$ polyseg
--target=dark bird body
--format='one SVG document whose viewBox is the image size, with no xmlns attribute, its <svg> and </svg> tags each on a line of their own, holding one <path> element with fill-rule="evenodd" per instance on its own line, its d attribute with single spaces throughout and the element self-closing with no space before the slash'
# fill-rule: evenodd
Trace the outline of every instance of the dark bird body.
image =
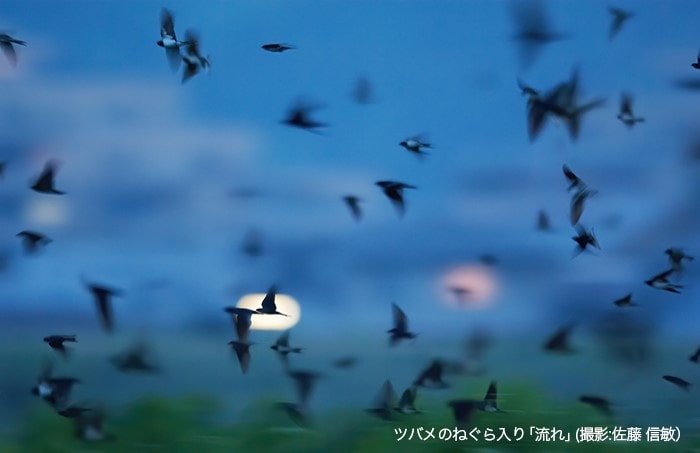
<svg viewBox="0 0 700 453">
<path fill-rule="evenodd" d="M 275 300 L 277 292 L 277 288 L 275 286 L 271 286 L 265 296 L 262 302 L 262 306 L 255 311 L 260 314 L 267 314 L 287 316 L 287 315 L 278 311 L 276 305 Z"/>
<path fill-rule="evenodd" d="M 253 344 L 251 343 L 236 341 L 231 341 L 227 344 L 229 344 L 235 353 L 237 357 L 241 370 L 243 374 L 247 373 L 250 363 L 250 346 Z"/>
<path fill-rule="evenodd" d="M 612 417 L 613 413 L 610 406 L 610 402 L 606 399 L 598 396 L 587 395 L 583 395 L 578 398 L 580 402 L 591 406 L 602 414 L 608 417 Z"/>
<path fill-rule="evenodd" d="M 669 281 L 669 277 L 676 271 L 673 268 L 656 275 L 645 281 L 645 284 L 653 288 L 670 292 L 680 294 L 683 287 L 682 285 L 674 284 Z"/>
<path fill-rule="evenodd" d="M 98 284 L 86 283 L 86 286 L 93 296 L 97 307 L 102 327 L 107 332 L 113 332 L 114 326 L 112 304 L 112 297 L 120 296 L 122 291 Z"/>
<path fill-rule="evenodd" d="M 692 63 L 691 64 L 692 67 L 696 69 L 700 69 L 700 50 L 696 58 L 696 62 Z"/>
<path fill-rule="evenodd" d="M 61 195 L 66 193 L 55 188 L 55 176 L 57 169 L 57 161 L 50 161 L 46 163 L 42 172 L 30 188 L 38 193 Z"/>
<path fill-rule="evenodd" d="M 449 385 L 442 379 L 443 369 L 443 365 L 441 361 L 437 360 L 433 360 L 427 368 L 422 371 L 413 383 L 414 385 L 427 388 L 442 389 L 449 387 Z"/>
<path fill-rule="evenodd" d="M 543 347 L 545 351 L 559 353 L 564 353 L 569 354 L 576 351 L 570 346 L 570 337 L 574 327 L 573 325 L 567 325 L 558 330 L 544 343 Z"/>
<path fill-rule="evenodd" d="M 208 71 L 210 66 L 210 62 L 208 57 L 203 57 L 200 52 L 199 47 L 199 39 L 192 30 L 188 30 L 186 33 L 186 51 L 181 60 L 185 63 L 185 67 L 181 81 L 183 84 L 196 75 L 202 70 Z"/>
<path fill-rule="evenodd" d="M 700 348 L 698 348 L 689 358 L 690 361 L 696 363 L 700 363 Z"/>
<path fill-rule="evenodd" d="M 362 201 L 359 197 L 352 195 L 347 195 L 342 198 L 350 210 L 352 215 L 355 220 L 359 222 L 362 216 L 362 212 L 360 206 L 360 202 Z"/>
<path fill-rule="evenodd" d="M 669 248 L 665 250 L 665 254 L 668 256 L 670 264 L 673 270 L 678 273 L 682 272 L 683 268 L 683 261 L 693 261 L 694 257 L 686 254 L 682 249 L 678 248 Z"/>
<path fill-rule="evenodd" d="M 415 136 L 406 139 L 400 142 L 399 145 L 419 157 L 429 154 L 424 149 L 433 149 L 432 145 L 419 136 Z"/>
<path fill-rule="evenodd" d="M 600 246 L 594 233 L 592 229 L 589 231 L 579 224 L 576 224 L 577 235 L 571 238 L 577 243 L 577 247 L 574 253 L 577 255 L 586 250 L 587 250 L 589 245 L 598 249 L 600 249 Z"/>
<path fill-rule="evenodd" d="M 609 33 L 609 40 L 611 40 L 619 33 L 623 26 L 622 25 L 635 15 L 631 12 L 614 7 L 609 7 L 608 9 L 610 14 L 612 15 L 612 20 Z"/>
<path fill-rule="evenodd" d="M 150 351 L 145 342 L 138 342 L 122 353 L 112 357 L 110 361 L 120 372 L 127 373 L 134 372 L 138 373 L 151 374 L 161 372 L 160 367 L 152 361 Z"/>
<path fill-rule="evenodd" d="M 259 313 L 257 312 L 246 308 L 230 307 L 226 307 L 224 310 L 231 315 L 236 333 L 238 341 L 245 343 L 248 339 L 250 327 L 252 323 L 252 315 Z"/>
<path fill-rule="evenodd" d="M 41 398 L 57 410 L 62 410 L 68 407 L 70 399 L 70 395 L 73 385 L 81 382 L 77 379 L 72 377 L 52 377 L 52 366 L 47 362 L 44 366 L 40 375 L 37 380 L 37 385 L 31 389 L 31 393 Z"/>
<path fill-rule="evenodd" d="M 373 407 L 366 409 L 366 411 L 383 420 L 387 421 L 392 419 L 392 410 L 396 407 L 397 395 L 390 381 L 386 380 L 382 386 L 374 401 Z"/>
<path fill-rule="evenodd" d="M 512 3 L 512 13 L 516 30 L 513 39 L 517 40 L 520 44 L 520 56 L 522 67 L 527 68 L 536 60 L 544 46 L 550 43 L 566 39 L 564 34 L 554 31 L 547 16 L 544 3 L 540 0 L 526 0 Z"/>
<path fill-rule="evenodd" d="M 289 353 L 301 353 L 303 349 L 298 347 L 289 347 L 289 331 L 287 331 L 282 334 L 270 348 L 274 350 L 279 354 L 286 357 Z"/>
<path fill-rule="evenodd" d="M 52 349 L 58 352 L 64 356 L 66 356 L 67 352 L 63 342 L 77 342 L 76 335 L 51 335 L 44 338 L 43 341 L 47 343 Z"/>
<path fill-rule="evenodd" d="M 313 132 L 317 132 L 316 129 L 327 126 L 327 124 L 311 119 L 310 115 L 312 111 L 319 109 L 321 106 L 298 103 L 290 109 L 287 118 L 281 121 L 283 124 Z"/>
<path fill-rule="evenodd" d="M 545 210 L 541 210 L 538 212 L 536 228 L 539 231 L 546 232 L 551 231 L 552 228 L 550 219 Z"/>
<path fill-rule="evenodd" d="M 690 391 L 690 389 L 692 385 L 690 382 L 686 381 L 683 379 L 675 376 L 669 375 L 665 375 L 661 377 L 667 381 L 673 384 L 686 391 Z"/>
<path fill-rule="evenodd" d="M 30 255 L 34 254 L 39 251 L 40 248 L 47 245 L 53 241 L 45 235 L 41 233 L 34 231 L 24 230 L 19 233 L 16 236 L 21 238 L 25 254 Z"/>
<path fill-rule="evenodd" d="M 390 334 L 389 345 L 394 346 L 404 339 L 414 339 L 417 335 L 408 330 L 408 319 L 404 312 L 394 303 L 392 303 L 393 324 L 393 328 L 386 332 Z"/>
<path fill-rule="evenodd" d="M 271 43 L 269 44 L 265 44 L 261 46 L 261 48 L 269 52 L 276 53 L 281 53 L 290 50 L 296 49 L 296 47 L 287 44 L 275 43 Z"/>
<path fill-rule="evenodd" d="M 382 188 L 383 192 L 390 200 L 397 210 L 400 216 L 403 216 L 405 212 L 405 203 L 403 195 L 404 189 L 415 189 L 417 187 L 400 182 L 392 181 L 380 181 L 375 184 Z"/>
<path fill-rule="evenodd" d="M 628 294 L 621 298 L 614 301 L 613 303 L 617 306 L 622 308 L 623 307 L 635 307 L 640 306 L 632 301 L 632 293 L 628 293 Z"/>
<path fill-rule="evenodd" d="M 174 16 L 170 10 L 163 8 L 161 11 L 161 26 L 160 31 L 161 39 L 156 42 L 157 45 L 164 48 L 166 52 L 166 56 L 168 60 L 170 67 L 173 72 L 177 71 L 182 60 L 180 53 L 180 47 L 189 43 L 186 42 L 178 41 L 176 35 L 174 28 Z"/>
<path fill-rule="evenodd" d="M 408 414 L 416 414 L 421 413 L 415 407 L 415 401 L 417 394 L 417 389 L 415 386 L 411 386 L 404 391 L 401 396 L 395 410 L 401 413 Z"/>
<path fill-rule="evenodd" d="M 14 47 L 15 45 L 26 46 L 26 42 L 18 39 L 14 38 L 6 33 L 0 33 L 0 48 L 13 66 L 17 66 L 17 58 L 16 51 Z"/>
<path fill-rule="evenodd" d="M 473 413 L 480 407 L 481 403 L 480 401 L 459 399 L 461 400 L 450 400 L 447 404 L 452 410 L 455 423 L 458 427 L 463 428 L 470 424 Z"/>
<path fill-rule="evenodd" d="M 631 95 L 627 93 L 623 93 L 621 98 L 620 105 L 620 109 L 617 118 L 624 124 L 629 128 L 633 127 L 637 123 L 645 121 L 645 118 L 641 117 L 635 116 L 632 106 L 633 102 L 633 99 Z"/>
</svg>

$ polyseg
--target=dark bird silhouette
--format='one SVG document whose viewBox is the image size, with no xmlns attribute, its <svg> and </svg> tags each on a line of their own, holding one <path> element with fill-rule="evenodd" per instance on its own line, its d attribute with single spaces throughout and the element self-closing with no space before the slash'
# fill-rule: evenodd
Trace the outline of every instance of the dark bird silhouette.
<svg viewBox="0 0 700 453">
<path fill-rule="evenodd" d="M 566 36 L 553 30 L 547 15 L 544 2 L 540 0 L 526 0 L 512 3 L 511 10 L 516 29 L 513 39 L 517 40 L 520 44 L 520 55 L 521 64 L 524 68 L 528 68 L 536 60 L 544 46 L 550 43 L 566 39 Z"/>
<path fill-rule="evenodd" d="M 358 360 L 355 356 L 345 356 L 340 358 L 333 361 L 332 365 L 337 368 L 344 369 L 352 368 L 357 364 Z"/>
<path fill-rule="evenodd" d="M 460 399 L 461 400 L 450 400 L 447 404 L 452 410 L 454 419 L 457 426 L 463 428 L 467 426 L 470 422 L 473 414 L 481 405 L 481 401 Z"/>
<path fill-rule="evenodd" d="M 468 298 L 473 292 L 471 289 L 465 287 L 459 286 L 452 286 L 447 289 L 455 296 L 457 302 L 461 305 L 466 305 Z"/>
<path fill-rule="evenodd" d="M 148 374 L 160 373 L 161 369 L 152 359 L 152 354 L 150 348 L 145 341 L 139 341 L 123 352 L 110 358 L 110 362 L 121 372 L 125 373 L 134 372 Z"/>
<path fill-rule="evenodd" d="M 403 189 L 417 189 L 417 187 L 400 182 L 390 181 L 386 180 L 376 182 L 376 185 L 382 188 L 384 193 L 390 200 L 395 207 L 399 214 L 399 216 L 403 216 L 405 212 L 405 203 L 403 193 Z"/>
<path fill-rule="evenodd" d="M 528 101 L 530 101 L 536 97 L 539 96 L 539 91 L 532 87 L 533 86 L 528 85 L 519 78 L 518 77 L 517 82 L 518 86 L 521 91 L 521 94 L 528 97 Z"/>
<path fill-rule="evenodd" d="M 360 202 L 362 201 L 359 197 L 352 195 L 347 195 L 343 197 L 344 201 L 349 208 L 353 217 L 356 221 L 360 221 L 362 216 L 362 211 L 360 207 Z"/>
<path fill-rule="evenodd" d="M 257 312 L 246 308 L 230 307 L 225 307 L 224 310 L 232 316 L 232 318 L 238 341 L 246 343 L 248 339 L 250 327 L 252 323 L 252 315 L 257 314 Z"/>
<path fill-rule="evenodd" d="M 683 269 L 683 260 L 689 261 L 693 261 L 694 257 L 686 254 L 682 249 L 678 248 L 668 248 L 665 252 L 669 259 L 672 269 L 676 272 L 680 273 Z"/>
<path fill-rule="evenodd" d="M 75 437 L 87 442 L 112 441 L 116 438 L 111 434 L 106 434 L 103 429 L 103 425 L 105 417 L 105 412 L 101 409 L 94 409 L 80 413 L 78 417 L 74 418 L 75 422 L 74 429 Z"/>
<path fill-rule="evenodd" d="M 570 205 L 570 220 L 572 227 L 578 224 L 584 210 L 586 200 L 598 192 L 591 190 L 586 189 L 579 191 L 575 194 L 572 197 Z"/>
<path fill-rule="evenodd" d="M 238 341 L 231 341 L 228 343 L 236 354 L 241 370 L 243 374 L 247 373 L 250 363 L 250 346 L 254 343 L 250 343 Z"/>
<path fill-rule="evenodd" d="M 699 51 L 696 58 L 696 62 L 692 63 L 691 66 L 696 69 L 700 69 L 700 51 Z"/>
<path fill-rule="evenodd" d="M 309 116 L 314 110 L 318 110 L 322 106 L 318 105 L 298 102 L 289 111 L 287 117 L 281 123 L 294 127 L 317 133 L 317 129 L 323 127 L 327 127 L 327 124 L 314 120 Z"/>
<path fill-rule="evenodd" d="M 443 369 L 443 365 L 441 361 L 437 360 L 433 360 L 428 367 L 421 372 L 418 377 L 414 380 L 413 384 L 420 387 L 439 389 L 449 388 L 449 384 L 442 380 Z"/>
<path fill-rule="evenodd" d="M 73 386 L 81 381 L 72 377 L 52 377 L 52 367 L 50 363 L 46 363 L 43 368 L 41 373 L 37 381 L 37 385 L 31 389 L 31 393 L 41 398 L 57 410 L 65 409 L 68 405 L 70 400 L 70 394 Z"/>
<path fill-rule="evenodd" d="M 432 144 L 428 143 L 422 136 L 414 136 L 403 140 L 398 144 L 404 148 L 419 157 L 429 154 L 424 149 L 431 149 L 433 148 Z"/>
<path fill-rule="evenodd" d="M 645 281 L 645 284 L 653 288 L 670 292 L 680 294 L 683 287 L 682 285 L 674 284 L 669 281 L 669 276 L 676 272 L 673 268 L 656 275 Z"/>
<path fill-rule="evenodd" d="M 275 300 L 277 292 L 277 288 L 273 284 L 269 289 L 264 298 L 262 302 L 262 306 L 255 311 L 260 314 L 273 314 L 287 316 L 289 316 L 285 314 L 277 311 Z"/>
<path fill-rule="evenodd" d="M 623 24 L 635 15 L 631 12 L 614 7 L 609 7 L 608 9 L 610 14 L 612 15 L 612 20 L 609 32 L 609 40 L 611 40 L 619 33 L 623 26 Z"/>
<path fill-rule="evenodd" d="M 570 185 L 567 187 L 567 191 L 570 191 L 575 188 L 578 193 L 587 189 L 587 185 L 565 164 L 561 167 L 565 176 Z"/>
<path fill-rule="evenodd" d="M 632 300 L 632 293 L 629 293 L 623 297 L 618 299 L 613 302 L 616 306 L 621 307 L 636 307 L 640 305 L 636 303 Z"/>
<path fill-rule="evenodd" d="M 290 332 L 285 330 L 276 341 L 270 348 L 274 350 L 284 359 L 291 353 L 301 353 L 303 349 L 298 347 L 289 347 L 289 338 Z"/>
<path fill-rule="evenodd" d="M 577 351 L 570 346 L 570 337 L 574 327 L 574 325 L 570 324 L 559 329 L 548 339 L 544 342 L 543 349 L 546 351 L 556 353 L 560 353 L 569 354 Z"/>
<path fill-rule="evenodd" d="M 313 427 L 313 423 L 309 413 L 309 409 L 296 403 L 282 402 L 274 405 L 281 410 L 298 426 L 305 429 L 310 429 Z"/>
<path fill-rule="evenodd" d="M 40 248 L 47 245 L 53 241 L 43 234 L 35 231 L 23 230 L 15 236 L 21 238 L 25 254 L 30 255 L 34 254 L 39 251 Z"/>
<path fill-rule="evenodd" d="M 667 381 L 673 384 L 686 391 L 690 391 L 690 389 L 692 385 L 690 382 L 686 381 L 683 379 L 675 376 L 669 375 L 665 375 L 661 377 Z"/>
<path fill-rule="evenodd" d="M 288 372 L 289 377 L 294 381 L 297 392 L 297 401 L 300 407 L 304 408 L 308 407 L 310 397 L 317 381 L 321 376 L 319 373 L 311 371 L 294 370 Z"/>
<path fill-rule="evenodd" d="M 178 41 L 176 35 L 174 28 L 174 17 L 171 11 L 165 8 L 161 9 L 161 17 L 160 21 L 161 25 L 160 32 L 161 39 L 155 43 L 165 49 L 167 58 L 172 71 L 176 72 L 179 68 L 182 58 L 180 54 L 180 47 L 189 43 L 185 41 Z"/>
<path fill-rule="evenodd" d="M 392 419 L 392 410 L 396 407 L 397 395 L 390 381 L 387 379 L 382 386 L 373 403 L 373 407 L 365 410 L 383 420 L 387 421 Z"/>
<path fill-rule="evenodd" d="M 73 419 L 78 417 L 82 414 L 93 409 L 77 406 L 71 405 L 63 409 L 58 411 L 58 414 L 64 417 Z"/>
<path fill-rule="evenodd" d="M 610 403 L 607 399 L 602 397 L 589 395 L 583 395 L 578 398 L 580 402 L 591 406 L 599 412 L 607 417 L 612 417 L 613 414 Z"/>
<path fill-rule="evenodd" d="M 114 326 L 112 304 L 112 298 L 116 296 L 121 296 L 122 291 L 99 284 L 84 282 L 88 289 L 92 294 L 96 304 L 102 327 L 107 332 L 113 332 Z"/>
<path fill-rule="evenodd" d="M 594 233 L 593 228 L 589 231 L 579 224 L 574 225 L 578 234 L 571 238 L 577 243 L 577 247 L 574 252 L 574 256 L 579 254 L 588 248 L 589 245 L 598 249 L 600 249 L 600 246 Z"/>
<path fill-rule="evenodd" d="M 271 43 L 269 44 L 265 44 L 261 46 L 261 48 L 269 52 L 276 53 L 280 53 L 284 52 L 288 50 L 293 50 L 297 48 L 288 44 L 276 43 Z"/>
<path fill-rule="evenodd" d="M 497 382 L 494 380 L 490 382 L 490 383 L 483 401 L 481 403 L 478 408 L 483 411 L 488 412 L 505 412 L 498 408 L 497 401 Z"/>
<path fill-rule="evenodd" d="M 26 42 L 17 39 L 13 37 L 6 33 L 0 33 L 0 47 L 7 58 L 14 67 L 18 66 L 17 65 L 17 58 L 16 51 L 14 47 L 16 45 L 26 46 Z"/>
<path fill-rule="evenodd" d="M 66 193 L 56 189 L 54 180 L 58 165 L 57 161 L 52 160 L 46 163 L 42 172 L 31 187 L 32 190 L 40 193 L 62 195 Z"/>
<path fill-rule="evenodd" d="M 421 413 L 415 407 L 415 401 L 417 394 L 417 386 L 410 386 L 403 392 L 399 400 L 398 404 L 395 408 L 395 410 L 401 413 L 408 414 L 416 414 Z"/>
<path fill-rule="evenodd" d="M 632 96 L 628 93 L 623 93 L 621 97 L 620 108 L 617 118 L 630 129 L 637 123 L 645 121 L 645 118 L 636 116 L 633 111 L 633 100 Z"/>
<path fill-rule="evenodd" d="M 392 329 L 388 330 L 387 333 L 390 333 L 389 346 L 395 346 L 403 339 L 411 339 L 416 338 L 417 334 L 408 331 L 408 319 L 404 312 L 394 303 L 392 303 L 393 325 Z"/>
<path fill-rule="evenodd" d="M 200 72 L 200 70 L 208 71 L 210 67 L 209 57 L 203 57 L 200 52 L 199 47 L 200 45 L 198 36 L 191 30 L 187 30 L 185 35 L 187 44 L 186 47 L 186 53 L 182 56 L 182 60 L 185 64 L 182 80 L 183 84 Z"/>
<path fill-rule="evenodd" d="M 358 77 L 355 83 L 354 89 L 352 95 L 354 99 L 358 104 L 365 105 L 372 103 L 374 100 L 373 90 L 371 82 L 365 77 Z"/>
<path fill-rule="evenodd" d="M 49 335 L 51 336 L 44 337 L 43 341 L 47 343 L 51 348 L 59 353 L 65 357 L 67 356 L 67 350 L 64 345 L 64 342 L 77 342 L 76 335 Z"/>
<path fill-rule="evenodd" d="M 539 210 L 537 218 L 537 224 L 536 226 L 537 230 L 544 232 L 551 231 L 552 227 L 551 222 L 548 215 L 545 210 Z"/>
<path fill-rule="evenodd" d="M 245 254 L 250 257 L 253 258 L 261 256 L 263 253 L 263 235 L 261 231 L 254 229 L 249 229 L 244 237 L 242 249 Z"/>
<path fill-rule="evenodd" d="M 696 350 L 689 358 L 690 361 L 696 363 L 700 363 L 700 348 L 697 348 Z"/>
</svg>

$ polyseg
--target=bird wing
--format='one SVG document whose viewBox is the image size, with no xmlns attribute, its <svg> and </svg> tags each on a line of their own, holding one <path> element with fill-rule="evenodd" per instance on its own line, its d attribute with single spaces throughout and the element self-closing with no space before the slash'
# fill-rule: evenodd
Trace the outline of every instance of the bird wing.
<svg viewBox="0 0 700 453">
<path fill-rule="evenodd" d="M 103 327 L 107 332 L 112 331 L 113 327 L 113 315 L 111 307 L 110 298 L 110 293 L 100 293 L 96 295 L 96 301 L 101 321 Z"/>
<path fill-rule="evenodd" d="M 4 41 L 0 41 L 0 47 L 12 64 L 14 66 L 16 66 L 17 62 L 16 52 L 12 43 Z"/>
<path fill-rule="evenodd" d="M 161 12 L 161 37 L 169 36 L 176 40 L 176 35 L 174 29 L 174 20 L 173 15 L 171 11 L 165 8 L 163 8 Z"/>
<path fill-rule="evenodd" d="M 621 98 L 620 107 L 620 115 L 625 115 L 633 117 L 632 104 L 632 99 L 631 95 L 627 93 L 623 93 Z"/>
<path fill-rule="evenodd" d="M 272 313 L 276 311 L 276 307 L 275 300 L 277 290 L 275 286 L 271 286 L 265 296 L 262 302 L 262 310 L 267 313 Z"/>
<path fill-rule="evenodd" d="M 497 385 L 496 381 L 491 381 L 491 382 L 487 390 L 484 400 L 485 403 L 489 404 L 495 408 L 497 403 Z"/>
<path fill-rule="evenodd" d="M 404 312 L 394 303 L 392 303 L 392 308 L 394 323 L 394 328 L 399 331 L 405 332 L 408 327 L 408 323 L 407 318 Z"/>
</svg>

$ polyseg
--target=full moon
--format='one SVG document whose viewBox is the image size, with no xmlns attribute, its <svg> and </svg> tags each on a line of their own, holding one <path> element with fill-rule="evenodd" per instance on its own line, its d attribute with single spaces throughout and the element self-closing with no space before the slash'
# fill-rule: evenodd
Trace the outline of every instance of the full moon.
<svg viewBox="0 0 700 453">
<path fill-rule="evenodd" d="M 443 279 L 442 283 L 443 291 L 447 293 L 446 299 L 450 305 L 456 306 L 462 308 L 482 308 L 490 305 L 497 286 L 496 279 L 492 272 L 486 266 L 470 265 L 458 267 L 450 270 Z"/>
<path fill-rule="evenodd" d="M 250 328 L 256 330 L 286 330 L 296 325 L 299 320 L 301 315 L 301 311 L 299 303 L 289 295 L 280 294 L 276 294 L 275 303 L 278 311 L 288 316 L 263 314 L 252 316 Z M 235 305 L 239 308 L 245 308 L 253 310 L 259 309 L 265 296 L 264 292 L 259 294 L 249 294 L 242 297 Z"/>
</svg>

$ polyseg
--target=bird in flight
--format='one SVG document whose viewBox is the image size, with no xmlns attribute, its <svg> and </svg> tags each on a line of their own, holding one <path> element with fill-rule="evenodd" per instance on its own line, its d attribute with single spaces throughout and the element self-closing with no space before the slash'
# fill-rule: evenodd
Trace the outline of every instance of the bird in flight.
<svg viewBox="0 0 700 453">
<path fill-rule="evenodd" d="M 174 28 L 174 18 L 173 13 L 164 7 L 161 11 L 161 26 L 160 31 L 161 39 L 155 43 L 165 49 L 167 58 L 171 69 L 174 73 L 178 70 L 182 59 L 180 52 L 180 47 L 189 43 L 186 41 L 178 41 L 176 35 Z"/>
<path fill-rule="evenodd" d="M 110 358 L 110 362 L 121 372 L 127 373 L 134 372 L 149 374 L 157 373 L 161 371 L 160 367 L 152 361 L 150 349 L 145 341 L 139 341 L 123 352 Z"/>
<path fill-rule="evenodd" d="M 392 303 L 393 325 L 392 329 L 388 330 L 387 333 L 390 333 L 389 346 L 395 346 L 403 339 L 411 339 L 416 338 L 417 335 L 408 330 L 408 319 L 404 312 L 394 303 Z"/>
<path fill-rule="evenodd" d="M 634 13 L 614 7 L 609 7 L 608 10 L 612 16 L 612 20 L 608 36 L 611 41 L 621 30 L 625 22 L 634 16 Z"/>
<path fill-rule="evenodd" d="M 607 399 L 599 396 L 583 395 L 578 398 L 580 402 L 591 406 L 598 411 L 604 415 L 612 418 L 613 414 L 610 403 Z"/>
<path fill-rule="evenodd" d="M 15 236 L 21 238 L 25 254 L 27 255 L 31 255 L 39 251 L 40 248 L 47 245 L 53 241 L 43 234 L 35 231 L 23 230 Z"/>
<path fill-rule="evenodd" d="M 44 169 L 31 187 L 35 191 L 40 193 L 61 195 L 66 193 L 55 188 L 55 175 L 58 163 L 52 160 L 45 164 Z"/>
<path fill-rule="evenodd" d="M 570 337 L 574 327 L 574 325 L 570 324 L 559 329 L 550 337 L 546 341 L 543 346 L 544 350 L 549 352 L 570 354 L 576 351 L 570 346 Z"/>
<path fill-rule="evenodd" d="M 85 284 L 92 295 L 96 304 L 103 329 L 108 332 L 112 332 L 114 327 L 112 304 L 112 298 L 115 296 L 119 296 L 122 294 L 121 290 L 109 287 L 99 284 L 85 282 Z"/>
<path fill-rule="evenodd" d="M 392 411 L 396 406 L 396 402 L 398 398 L 391 382 L 387 379 L 383 384 L 374 400 L 373 407 L 365 410 L 383 420 L 387 421 L 392 419 Z"/>
<path fill-rule="evenodd" d="M 635 116 L 632 108 L 633 100 L 632 96 L 628 93 L 623 93 L 621 98 L 620 105 L 620 109 L 617 118 L 630 129 L 637 123 L 645 121 L 645 118 L 641 117 Z"/>
<path fill-rule="evenodd" d="M 420 158 L 428 154 L 424 149 L 431 149 L 433 148 L 432 144 L 428 143 L 422 136 L 413 136 L 402 141 L 398 144 L 408 151 L 414 154 Z"/>
<path fill-rule="evenodd" d="M 699 51 L 696 58 L 696 62 L 692 63 L 691 64 L 692 67 L 696 69 L 700 69 L 700 51 Z"/>
<path fill-rule="evenodd" d="M 258 314 L 258 312 L 250 309 L 235 307 L 225 307 L 224 310 L 232 316 L 232 318 L 238 341 L 245 343 L 248 339 L 250 327 L 252 323 L 252 315 Z"/>
<path fill-rule="evenodd" d="M 360 205 L 361 199 L 354 195 L 347 195 L 343 197 L 343 200 L 349 208 L 354 219 L 359 222 L 362 216 L 362 211 Z"/>
<path fill-rule="evenodd" d="M 546 12 L 544 2 L 540 0 L 524 0 L 512 3 L 512 15 L 515 25 L 516 31 L 513 38 L 520 43 L 520 55 L 521 65 L 526 69 L 536 60 L 544 46 L 550 43 L 563 40 L 567 38 L 564 34 L 553 30 Z"/>
<path fill-rule="evenodd" d="M 682 249 L 678 248 L 668 248 L 665 252 L 669 259 L 671 266 L 674 271 L 679 273 L 682 272 L 683 268 L 682 264 L 684 260 L 689 261 L 693 261 L 694 257 L 686 254 Z"/>
<path fill-rule="evenodd" d="M 311 132 L 318 133 L 317 129 L 323 127 L 327 127 L 327 124 L 313 120 L 310 116 L 311 112 L 322 107 L 316 104 L 304 103 L 299 102 L 291 107 L 286 118 L 281 121 L 281 123 L 294 127 L 306 130 Z"/>
<path fill-rule="evenodd" d="M 586 230 L 582 225 L 577 223 L 575 226 L 578 235 L 571 237 L 577 243 L 577 247 L 574 252 L 575 256 L 588 249 L 589 245 L 598 249 L 600 249 L 600 246 L 595 235 L 593 230 Z"/>
<path fill-rule="evenodd" d="M 421 372 L 418 377 L 414 380 L 413 384 L 421 387 L 437 389 L 443 389 L 450 386 L 442 379 L 443 369 L 443 363 L 439 360 L 433 360 L 428 367 Z"/>
<path fill-rule="evenodd" d="M 269 52 L 276 53 L 280 53 L 284 52 L 288 50 L 293 50 L 297 47 L 287 44 L 279 43 L 268 43 L 270 44 L 265 44 L 260 47 Z"/>
<path fill-rule="evenodd" d="M 247 373 L 250 363 L 250 347 L 253 343 L 232 340 L 228 343 L 231 347 L 235 353 L 239 362 L 240 367 L 243 374 Z"/>
<path fill-rule="evenodd" d="M 278 315 L 289 316 L 278 311 L 275 302 L 277 292 L 277 288 L 273 284 L 269 289 L 264 298 L 262 302 L 262 306 L 255 311 L 260 314 L 274 314 Z"/>
<path fill-rule="evenodd" d="M 4 32 L 0 32 L 0 47 L 12 65 L 16 67 L 17 63 L 17 58 L 16 51 L 14 46 L 17 45 L 26 46 L 26 42 L 15 38 Z"/>
<path fill-rule="evenodd" d="M 669 277 L 676 271 L 672 268 L 668 270 L 656 275 L 645 281 L 645 284 L 653 288 L 670 292 L 680 294 L 683 287 L 682 285 L 674 284 L 669 281 Z"/>
<path fill-rule="evenodd" d="M 667 381 L 673 384 L 686 391 L 690 391 L 690 389 L 692 385 L 691 383 L 681 378 L 675 376 L 669 375 L 665 375 L 661 377 Z"/>
<path fill-rule="evenodd" d="M 415 189 L 417 187 L 400 182 L 385 180 L 376 182 L 377 186 L 381 187 L 384 193 L 390 200 L 397 210 L 399 216 L 403 216 L 405 212 L 405 203 L 403 193 L 404 189 Z"/>
<path fill-rule="evenodd" d="M 209 57 L 204 57 L 200 54 L 199 47 L 199 40 L 196 34 L 191 30 L 187 30 L 185 37 L 187 42 L 185 55 L 182 56 L 182 60 L 185 64 L 182 80 L 183 84 L 200 72 L 200 70 L 208 71 L 210 67 L 210 62 Z"/>
<path fill-rule="evenodd" d="M 65 357 L 67 357 L 68 350 L 65 347 L 64 342 L 77 342 L 76 335 L 51 335 L 44 338 L 43 341 L 49 345 L 52 349 Z"/>
<path fill-rule="evenodd" d="M 616 306 L 623 308 L 624 307 L 636 307 L 640 305 L 636 303 L 632 300 L 632 293 L 628 293 L 628 294 L 621 298 L 617 299 L 613 302 Z"/>
</svg>

